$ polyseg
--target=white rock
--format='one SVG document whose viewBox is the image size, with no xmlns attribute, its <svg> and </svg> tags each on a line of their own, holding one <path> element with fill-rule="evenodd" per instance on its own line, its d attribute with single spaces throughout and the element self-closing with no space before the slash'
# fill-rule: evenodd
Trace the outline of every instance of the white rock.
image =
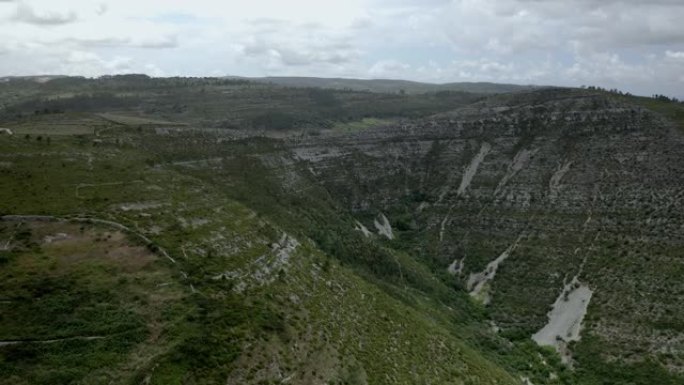
<svg viewBox="0 0 684 385">
<path fill-rule="evenodd" d="M 374 225 L 378 231 L 378 234 L 386 237 L 391 240 L 394 238 L 392 228 L 387 218 L 384 214 L 380 213 L 378 217 L 374 221 Z"/>
</svg>

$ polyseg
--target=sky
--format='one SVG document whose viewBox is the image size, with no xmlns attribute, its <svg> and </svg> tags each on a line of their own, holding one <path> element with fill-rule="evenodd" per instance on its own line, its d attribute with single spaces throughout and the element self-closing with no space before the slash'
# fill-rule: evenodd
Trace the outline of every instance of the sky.
<svg viewBox="0 0 684 385">
<path fill-rule="evenodd" d="M 100 0 L 0 0 L 0 76 L 58 74 L 94 77 L 106 74 L 146 73 L 152 76 L 302 76 L 404 79 L 437 83 L 470 81 L 569 86 L 594 85 L 645 95 L 662 94 L 684 98 L 684 0 L 354 0 L 334 1 L 312 0 Z"/>
</svg>

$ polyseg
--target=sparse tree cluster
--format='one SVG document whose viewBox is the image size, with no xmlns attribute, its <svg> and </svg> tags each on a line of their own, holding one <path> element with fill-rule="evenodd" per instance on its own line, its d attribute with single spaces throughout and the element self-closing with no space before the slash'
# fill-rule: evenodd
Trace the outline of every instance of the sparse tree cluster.
<svg viewBox="0 0 684 385">
<path fill-rule="evenodd" d="M 624 96 L 632 96 L 632 94 L 628 92 L 624 92 L 616 88 L 608 89 L 597 86 L 588 86 L 582 85 L 580 88 L 594 91 L 607 92 L 613 94 Z M 659 94 L 654 94 L 650 97 L 659 101 L 677 103 L 681 103 L 682 101 L 675 97 L 669 97 L 665 95 Z"/>
</svg>

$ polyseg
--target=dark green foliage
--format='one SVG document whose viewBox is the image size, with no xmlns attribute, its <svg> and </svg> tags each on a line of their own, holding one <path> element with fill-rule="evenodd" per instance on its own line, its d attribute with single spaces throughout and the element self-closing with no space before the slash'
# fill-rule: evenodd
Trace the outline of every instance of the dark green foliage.
<svg viewBox="0 0 684 385">
<path fill-rule="evenodd" d="M 30 111 L 39 111 L 43 114 L 48 113 L 62 113 L 66 111 L 100 111 L 106 109 L 131 108 L 137 106 L 140 101 L 134 98 L 128 97 L 120 97 L 111 93 L 101 92 L 92 93 L 77 95 L 72 97 L 47 100 L 33 100 L 11 107 L 15 111 L 19 111 L 23 113 Z"/>
<path fill-rule="evenodd" d="M 286 112 L 274 111 L 272 112 L 265 112 L 251 119 L 251 126 L 260 129 L 267 129 L 284 130 L 296 127 L 298 122 L 296 117 Z"/>
<path fill-rule="evenodd" d="M 450 110 L 458 106 L 478 100 L 481 96 L 472 93 L 458 92 L 444 92 L 437 94 L 415 95 L 382 94 L 367 92 L 309 88 L 288 88 L 256 83 L 238 79 L 194 78 L 149 78 L 142 75 L 121 75 L 95 79 L 73 78 L 58 78 L 42 84 L 20 80 L 0 84 L 0 95 L 20 95 L 0 111 L 0 122 L 24 118 L 37 112 L 41 115 L 58 113 L 124 111 L 134 116 L 143 111 L 151 118 L 178 120 L 200 126 L 233 128 L 249 128 L 283 130 L 301 127 L 316 128 L 329 127 L 336 122 L 349 122 L 371 117 L 380 118 L 402 117 L 413 118 L 426 116 Z M 68 91 L 74 95 L 70 97 L 48 98 L 52 93 L 62 94 Z"/>
<path fill-rule="evenodd" d="M 605 346 L 597 337 L 590 334 L 583 337 L 582 343 L 576 346 L 576 359 L 579 363 L 578 376 L 582 384 L 591 385 L 650 385 L 654 384 L 675 385 L 683 383 L 684 377 L 674 375 L 666 370 L 658 363 L 648 358 L 641 360 L 637 363 L 607 362 L 603 358 Z"/>
<path fill-rule="evenodd" d="M 321 107 L 332 107 L 339 106 L 340 102 L 335 95 L 335 91 L 331 90 L 314 88 L 309 90 L 309 96 L 314 104 Z"/>
<path fill-rule="evenodd" d="M 248 304 L 241 298 L 231 293 L 221 299 L 214 299 L 197 294 L 190 299 L 195 310 L 187 316 L 188 323 L 182 331 L 182 340 L 175 349 L 158 362 L 160 369 L 155 372 L 155 383 L 162 383 L 172 378 L 185 378 L 195 384 L 209 384 L 220 382 L 230 370 L 234 362 L 241 355 L 244 338 L 250 335 L 262 337 L 274 334 L 282 334 L 285 330 L 285 321 L 282 314 L 275 311 L 269 304 L 259 301 Z"/>
<path fill-rule="evenodd" d="M 34 124 L 87 117 L 99 129 L 96 148 L 90 130 L 65 137 L 31 131 L 33 140 L 0 138 L 9 160 L 0 169 L 0 210 L 4 213 L 36 213 L 89 216 L 117 221 L 154 240 L 137 243 L 160 258 L 138 274 L 124 274 L 111 266 L 101 269 L 79 262 L 81 270 L 62 275 L 43 240 L 27 226 L 7 227 L 0 235 L 0 246 L 9 238 L 12 251 L 0 252 L 0 270 L 7 271 L 28 253 L 33 257 L 0 283 L 0 300 L 11 304 L 11 317 L 0 311 L 1 339 L 31 339 L 25 343 L 0 347 L 0 372 L 34 383 L 112 383 L 109 372 L 134 376 L 133 383 L 172 384 L 226 383 L 226 376 L 245 368 L 244 378 L 264 383 L 281 381 L 264 375 L 266 362 L 277 362 L 284 376 L 300 368 L 322 380 L 333 367 L 340 383 L 382 383 L 396 369 L 404 383 L 433 379 L 414 374 L 428 367 L 434 376 L 473 384 L 488 376 L 491 361 L 517 379 L 523 374 L 536 384 L 676 384 L 680 378 L 662 368 L 678 357 L 668 353 L 633 361 L 610 361 L 620 347 L 592 337 L 588 325 L 581 341 L 571 346 L 577 360 L 577 372 L 567 369 L 554 351 L 536 346 L 529 338 L 546 320 L 546 314 L 564 280 L 574 276 L 579 262 L 572 250 L 590 240 L 577 234 L 587 217 L 552 211 L 572 206 L 544 204 L 545 193 L 532 192 L 529 208 L 494 197 L 493 191 L 519 150 L 548 146 L 570 160 L 603 123 L 566 125 L 559 135 L 541 144 L 551 124 L 540 117 L 559 111 L 543 103 L 554 97 L 574 98 L 576 90 L 547 90 L 502 99 L 501 105 L 523 103 L 527 113 L 516 117 L 502 140 L 498 130 L 476 120 L 463 122 L 463 138 L 451 139 L 453 125 L 442 114 L 477 100 L 480 96 L 453 91 L 424 95 L 288 88 L 221 79 L 157 79 L 132 75 L 97 79 L 57 79 L 44 85 L 22 83 L 22 95 L 11 101 L 2 119 L 30 131 Z M 680 250 L 650 247 L 648 257 L 634 257 L 645 246 L 630 239 L 611 239 L 604 234 L 591 249 L 602 257 L 588 260 L 584 274 L 602 274 L 601 283 L 615 278 L 612 263 L 627 271 L 608 286 L 628 288 L 630 274 L 645 276 L 664 265 L 672 278 L 679 274 L 672 262 Z M 328 143 L 344 132 L 346 140 L 391 129 L 393 124 L 411 128 L 412 135 L 431 134 L 400 143 L 425 157 L 395 152 L 383 163 L 370 151 L 352 149 L 329 169 L 296 157 L 289 146 Z M 495 295 L 488 306 L 472 301 L 467 294 L 468 273 L 480 271 L 524 232 L 526 236 L 490 285 Z M 668 297 L 671 301 L 642 326 L 662 333 L 681 332 L 681 318 L 676 310 L 677 286 L 668 282 L 654 290 L 641 280 L 632 285 L 640 295 Z M 294 257 L 271 272 L 273 280 L 260 282 L 261 266 L 274 255 L 284 232 L 301 242 Z M 473 181 L 471 192 L 455 194 L 463 168 L 485 142 L 497 143 Z M 391 219 L 395 240 L 376 235 L 367 238 L 355 228 L 357 219 L 369 227 L 380 211 Z M 511 191 L 548 187 L 553 171 L 530 177 L 527 167 L 511 180 Z M 592 211 L 594 218 L 646 222 L 618 203 L 610 202 L 617 214 Z M 217 127 L 260 131 L 286 140 L 253 137 L 237 141 Z M 158 314 L 146 315 L 152 291 L 170 300 Z M 587 103 L 593 113 L 613 106 L 612 101 L 591 97 Z M 534 171 L 558 160 L 545 149 L 534 162 Z M 462 275 L 449 274 L 444 267 L 467 256 Z M 647 216 L 666 211 L 676 219 L 678 206 L 644 210 Z M 124 205 L 160 202 L 157 208 L 124 210 Z M 602 309 L 590 309 L 585 325 L 595 324 Z M 42 96 L 66 90 L 75 97 L 62 100 Z M 445 368 L 429 366 L 446 355 L 455 359 Z M 448 212 L 451 217 L 442 241 L 438 229 Z M 631 357 L 647 357 L 646 348 L 634 345 Z M 143 351 L 144 366 L 125 362 Z M 167 285 L 182 287 L 178 292 L 156 292 Z M 653 154 L 647 142 L 633 153 Z M 44 264 L 46 270 L 28 273 L 33 263 Z M 437 343 L 413 346 L 432 337 L 437 330 Z M 494 333 L 488 319 L 495 319 L 503 331 Z M 608 290 L 596 288 L 595 305 Z M 86 341 L 75 337 L 100 335 L 107 338 Z M 293 346 L 311 346 L 299 357 Z M 17 91 L 0 85 L 2 96 Z M 586 197 L 573 190 L 576 204 Z M 162 247 L 175 261 L 160 257 Z M 598 183 L 595 177 L 574 187 Z M 603 200 L 612 184 L 596 196 Z M 169 265 L 171 274 L 154 270 Z M 471 358 L 468 370 L 458 366 Z M 40 339 L 66 339 L 48 344 Z M 450 127 L 440 134 L 434 126 Z M 275 134 L 269 130 L 298 130 Z"/>
</svg>

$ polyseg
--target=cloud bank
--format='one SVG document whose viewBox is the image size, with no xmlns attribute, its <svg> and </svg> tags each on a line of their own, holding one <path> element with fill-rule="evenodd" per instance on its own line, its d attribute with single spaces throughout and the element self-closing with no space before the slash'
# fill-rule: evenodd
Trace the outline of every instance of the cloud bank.
<svg viewBox="0 0 684 385">
<path fill-rule="evenodd" d="M 595 85 L 649 95 L 658 92 L 684 98 L 684 0 L 658 0 L 647 2 L 631 0 L 350 0 L 342 2 L 257 0 L 245 1 L 178 0 L 114 1 L 69 0 L 58 2 L 43 0 L 0 0 L 0 75 L 59 74 L 94 76 L 111 73 L 146 72 L 155 75 L 244 75 L 249 76 L 282 75 L 399 78 L 432 82 L 485 81 L 576 86 Z"/>
</svg>

